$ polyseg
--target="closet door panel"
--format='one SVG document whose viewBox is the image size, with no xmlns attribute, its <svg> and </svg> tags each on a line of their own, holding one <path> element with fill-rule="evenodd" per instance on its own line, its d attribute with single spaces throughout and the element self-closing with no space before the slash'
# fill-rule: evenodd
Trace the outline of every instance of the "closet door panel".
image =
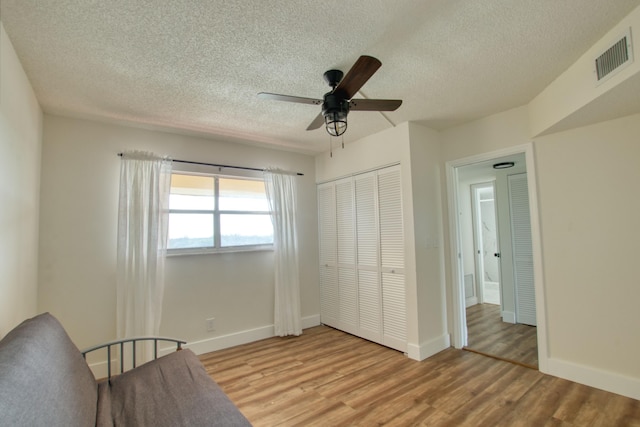
<svg viewBox="0 0 640 427">
<path fill-rule="evenodd" d="M 339 328 L 338 312 L 339 304 L 339 294 L 337 269 L 333 267 L 320 266 L 320 273 L 321 301 L 321 323 L 332 327 Z"/>
<path fill-rule="evenodd" d="M 358 266 L 364 266 L 377 267 L 379 258 L 378 253 L 378 233 L 376 207 L 375 176 L 371 173 L 360 175 L 355 178 L 356 223 L 357 243 L 357 262 Z"/>
<path fill-rule="evenodd" d="M 383 343 L 388 346 L 404 352 L 407 350 L 406 339 L 406 330 L 407 326 L 406 313 L 406 298 L 404 274 L 392 272 L 388 273 L 382 273 L 382 305 L 383 327 Z"/>
<path fill-rule="evenodd" d="M 318 186 L 318 203 L 319 209 L 318 214 L 319 218 L 319 245 L 320 265 L 335 265 L 337 258 L 337 239 L 335 186 L 331 183 Z"/>
<path fill-rule="evenodd" d="M 406 317 L 406 299 L 404 269 L 404 241 L 401 188 L 401 176 L 399 166 L 382 169 L 378 173 L 378 199 L 380 242 L 380 262 L 382 295 L 383 341 L 385 345 L 402 351 L 406 351 L 407 322 Z"/>
<path fill-rule="evenodd" d="M 391 268 L 400 269 L 404 268 L 404 242 L 402 208 L 401 187 L 401 177 L 399 167 L 392 167 L 381 170 L 378 174 L 378 192 L 380 240 L 380 255 L 382 268 Z"/>
<path fill-rule="evenodd" d="M 338 304 L 339 308 L 338 315 L 339 317 L 338 328 L 346 332 L 353 334 L 357 334 L 359 321 L 358 308 L 358 292 L 356 276 L 356 272 L 353 267 L 349 268 L 338 267 L 339 296 L 339 300 Z"/>
<path fill-rule="evenodd" d="M 320 269 L 319 276 L 321 301 L 320 314 L 322 323 L 334 327 L 338 327 L 339 288 L 338 287 L 337 254 L 335 198 L 335 188 L 333 183 L 318 185 L 319 247 Z"/>
<path fill-rule="evenodd" d="M 375 342 L 382 343 L 382 326 L 381 299 L 379 275 L 376 271 L 366 270 L 358 270 L 358 286 L 359 325 L 359 336 Z"/>
<path fill-rule="evenodd" d="M 351 179 L 336 181 L 335 191 L 336 203 L 337 250 L 337 263 L 344 265 L 355 265 L 355 226 L 354 207 L 353 184 Z"/>
<path fill-rule="evenodd" d="M 536 326 L 537 322 L 536 311 L 533 268 L 533 258 L 527 177 L 526 173 L 508 176 L 508 184 L 511 219 L 511 230 L 515 285 L 516 303 L 516 322 Z"/>
<path fill-rule="evenodd" d="M 335 185 L 336 199 L 337 254 L 339 293 L 339 328 L 354 335 L 358 333 L 358 296 L 355 261 L 355 216 L 353 186 L 352 178 L 337 180 Z"/>
</svg>

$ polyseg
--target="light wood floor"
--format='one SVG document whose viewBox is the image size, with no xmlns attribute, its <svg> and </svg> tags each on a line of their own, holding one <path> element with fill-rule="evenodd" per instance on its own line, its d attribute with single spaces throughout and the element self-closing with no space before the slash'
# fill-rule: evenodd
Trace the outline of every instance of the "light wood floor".
<svg viewBox="0 0 640 427">
<path fill-rule="evenodd" d="M 477 304 L 466 308 L 468 335 L 468 349 L 523 364 L 534 369 L 538 368 L 537 332 L 536 327 L 520 324 L 513 324 L 502 322 L 499 305 L 489 304 Z"/>
<path fill-rule="evenodd" d="M 640 401 L 624 397 L 542 374 L 538 371 L 469 352 L 450 348 L 421 362 L 409 359 L 401 353 L 324 326 L 304 330 L 301 337 L 273 338 L 203 355 L 201 359 L 207 370 L 254 426 L 376 426 L 380 425 L 413 426 L 640 426 Z"/>
</svg>

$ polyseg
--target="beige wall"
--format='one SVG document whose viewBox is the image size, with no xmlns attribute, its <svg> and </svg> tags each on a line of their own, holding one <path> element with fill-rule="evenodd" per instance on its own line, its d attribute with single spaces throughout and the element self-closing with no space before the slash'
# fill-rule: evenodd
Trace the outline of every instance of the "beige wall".
<svg viewBox="0 0 640 427">
<path fill-rule="evenodd" d="M 42 113 L 28 80 L 3 27 L 0 22 L 0 337 L 4 336 L 8 331 L 23 320 L 36 314 L 37 308 L 38 217 L 39 213 L 40 157 L 42 135 Z"/>
<path fill-rule="evenodd" d="M 42 163 L 42 177 L 39 309 L 50 311 L 59 318 L 76 344 L 81 348 L 115 338 L 115 306 L 116 240 L 120 159 L 117 152 L 134 149 L 147 150 L 180 159 L 255 167 L 275 166 L 304 173 L 304 177 L 298 177 L 301 297 L 302 315 L 312 323 L 318 321 L 319 301 L 317 278 L 318 264 L 317 241 L 317 211 L 314 180 L 315 174 L 313 157 L 281 151 L 88 121 L 45 115 Z M 273 252 L 267 251 L 212 255 L 170 256 L 166 263 L 166 284 L 160 335 L 175 336 L 197 344 L 196 351 L 205 351 L 229 344 L 228 338 L 256 330 L 267 333 L 273 323 Z M 205 319 L 215 317 L 216 331 L 207 333 Z"/>
</svg>

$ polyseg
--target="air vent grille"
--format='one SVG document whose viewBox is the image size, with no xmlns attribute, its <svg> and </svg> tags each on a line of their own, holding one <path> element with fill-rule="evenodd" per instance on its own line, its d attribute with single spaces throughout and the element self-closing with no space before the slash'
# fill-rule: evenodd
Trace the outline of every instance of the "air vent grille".
<svg viewBox="0 0 640 427">
<path fill-rule="evenodd" d="M 600 82 L 623 65 L 630 62 L 632 60 L 631 53 L 631 46 L 630 31 L 595 59 L 595 68 L 598 82 Z"/>
</svg>

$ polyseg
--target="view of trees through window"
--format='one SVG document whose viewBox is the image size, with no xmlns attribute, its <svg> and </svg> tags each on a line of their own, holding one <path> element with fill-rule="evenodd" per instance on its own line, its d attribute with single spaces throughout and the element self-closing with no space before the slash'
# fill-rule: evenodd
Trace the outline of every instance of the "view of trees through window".
<svg viewBox="0 0 640 427">
<path fill-rule="evenodd" d="M 273 244 L 273 229 L 263 181 L 259 180 L 202 175 L 194 175 L 173 173 L 171 183 L 168 249 L 216 248 L 243 247 L 269 244 Z"/>
</svg>

